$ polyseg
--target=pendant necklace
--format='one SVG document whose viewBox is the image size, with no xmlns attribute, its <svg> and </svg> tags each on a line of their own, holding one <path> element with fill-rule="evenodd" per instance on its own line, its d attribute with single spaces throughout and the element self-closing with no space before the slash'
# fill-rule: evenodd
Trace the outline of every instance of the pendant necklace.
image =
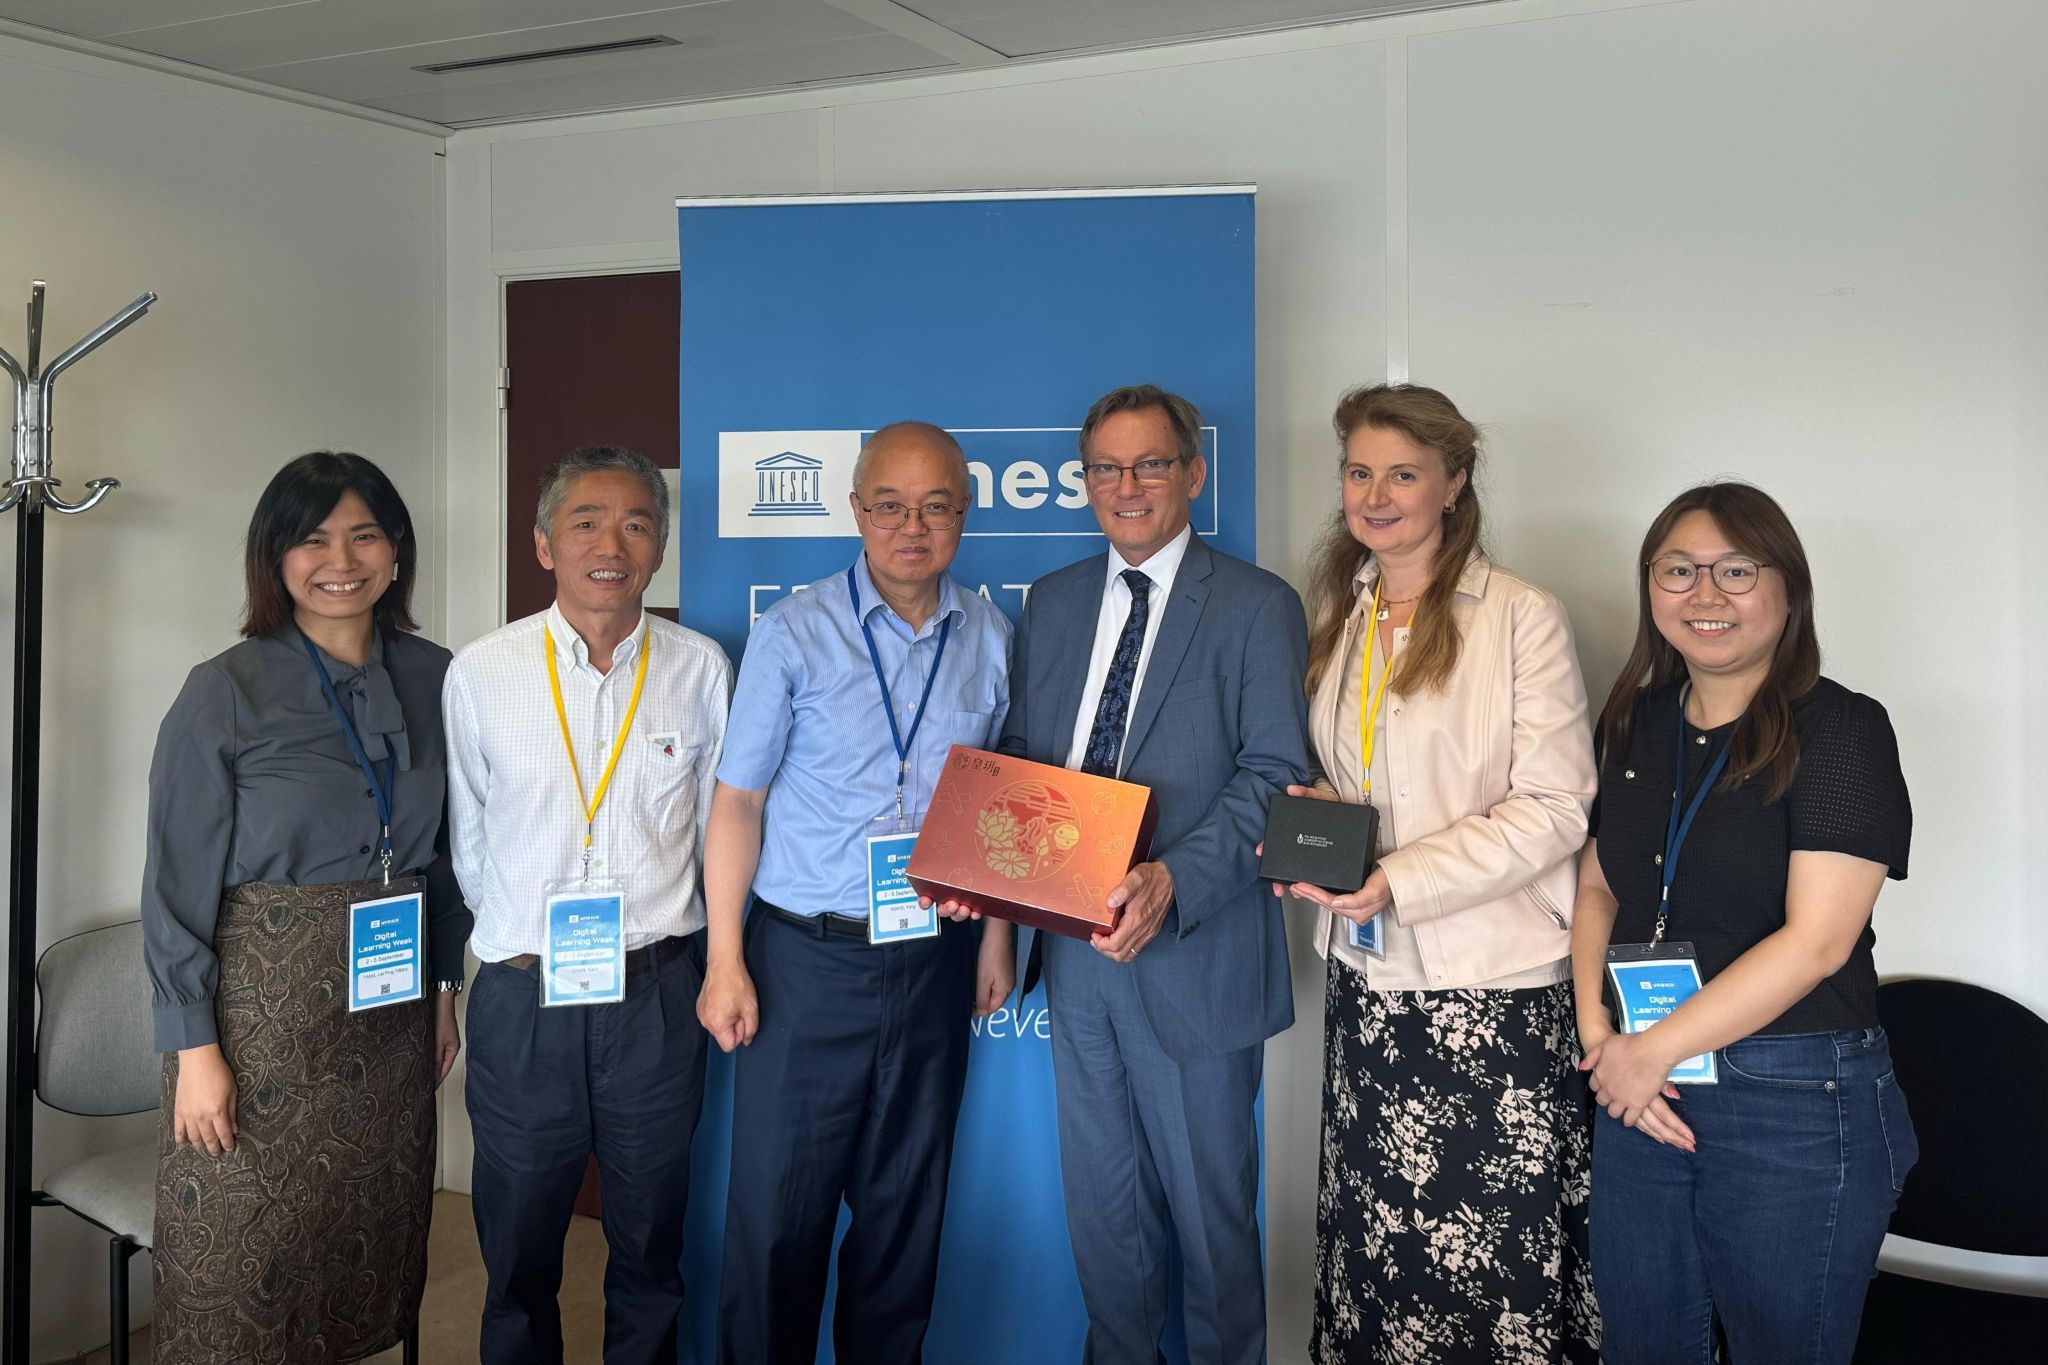
<svg viewBox="0 0 2048 1365">
<path fill-rule="evenodd" d="M 1406 599 L 1383 599 L 1375 618 L 1378 622 L 1385 622 L 1390 619 L 1392 607 L 1409 604 L 1419 600 L 1419 594 Z"/>
</svg>

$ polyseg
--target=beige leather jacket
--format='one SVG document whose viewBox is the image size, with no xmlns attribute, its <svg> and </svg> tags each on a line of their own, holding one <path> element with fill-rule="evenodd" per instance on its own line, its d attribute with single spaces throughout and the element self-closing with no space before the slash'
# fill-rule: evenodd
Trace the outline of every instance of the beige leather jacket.
<svg viewBox="0 0 2048 1365">
<path fill-rule="evenodd" d="M 1388 783 L 1372 797 L 1401 833 L 1425 830 L 1382 858 L 1398 923 L 1414 929 L 1431 989 L 1471 985 L 1567 957 L 1578 853 L 1584 842 L 1596 779 L 1586 696 L 1565 610 L 1547 593 L 1475 554 L 1460 577 L 1454 608 L 1464 642 L 1454 675 L 1443 693 L 1389 694 L 1382 714 Z M 1343 667 L 1357 632 L 1367 626 L 1376 562 L 1359 575 L 1362 591 L 1310 703 L 1310 736 L 1327 781 L 1349 802 L 1361 799 L 1359 773 L 1329 771 Z M 1313 942 L 1326 957 L 1337 920 L 1320 910 Z"/>
</svg>

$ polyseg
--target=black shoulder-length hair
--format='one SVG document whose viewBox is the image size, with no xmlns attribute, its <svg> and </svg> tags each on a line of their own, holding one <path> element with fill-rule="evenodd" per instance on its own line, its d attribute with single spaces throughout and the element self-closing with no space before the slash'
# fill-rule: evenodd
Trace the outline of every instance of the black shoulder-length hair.
<svg viewBox="0 0 2048 1365">
<path fill-rule="evenodd" d="M 317 450 L 294 458 L 278 471 L 260 496 L 248 527 L 245 552 L 246 607 L 240 633 L 249 638 L 273 634 L 293 624 L 294 602 L 282 579 L 282 558 L 326 520 L 346 492 L 357 492 L 396 549 L 397 578 L 373 607 L 375 622 L 383 629 L 414 633 L 418 627 L 409 607 L 418 553 L 409 510 L 395 487 L 377 465 L 356 453 Z"/>
</svg>

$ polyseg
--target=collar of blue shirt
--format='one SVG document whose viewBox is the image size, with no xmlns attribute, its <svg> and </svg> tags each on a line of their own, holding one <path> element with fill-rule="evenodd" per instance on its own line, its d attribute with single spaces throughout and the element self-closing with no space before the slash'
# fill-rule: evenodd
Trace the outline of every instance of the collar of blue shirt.
<svg viewBox="0 0 2048 1365">
<path fill-rule="evenodd" d="M 941 622 L 950 616 L 957 623 L 964 619 L 965 612 L 959 601 L 957 588 L 949 571 L 943 571 L 940 576 L 938 610 L 915 632 L 884 600 L 871 575 L 864 552 L 857 557 L 854 567 L 855 581 L 859 591 L 861 618 L 871 623 L 877 610 L 884 612 L 884 619 L 902 638 L 914 640 L 925 638 L 939 629 Z"/>
</svg>

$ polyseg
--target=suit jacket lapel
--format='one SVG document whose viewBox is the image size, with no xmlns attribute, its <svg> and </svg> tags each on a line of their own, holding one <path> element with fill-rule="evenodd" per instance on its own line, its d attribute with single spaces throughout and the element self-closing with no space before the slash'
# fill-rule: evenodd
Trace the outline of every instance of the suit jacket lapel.
<svg viewBox="0 0 2048 1365">
<path fill-rule="evenodd" d="M 1088 596 L 1063 605 L 1035 634 L 1041 636 L 1051 634 L 1051 646 L 1056 652 L 1050 674 L 1056 685 L 1050 693 L 1052 749 L 1040 760 L 1062 766 L 1071 748 L 1097 627 L 1105 596 L 1101 585 L 1107 573 L 1106 556 L 1094 560 L 1100 571 L 1088 580 L 1093 586 Z"/>
<path fill-rule="evenodd" d="M 1211 592 L 1207 581 L 1213 568 L 1210 550 L 1199 536 L 1191 538 L 1176 578 L 1164 604 L 1164 614 L 1148 660 L 1122 750 L 1122 766 L 1127 767 L 1131 757 L 1135 755 L 1163 707 L 1165 697 L 1191 643 Z"/>
</svg>

